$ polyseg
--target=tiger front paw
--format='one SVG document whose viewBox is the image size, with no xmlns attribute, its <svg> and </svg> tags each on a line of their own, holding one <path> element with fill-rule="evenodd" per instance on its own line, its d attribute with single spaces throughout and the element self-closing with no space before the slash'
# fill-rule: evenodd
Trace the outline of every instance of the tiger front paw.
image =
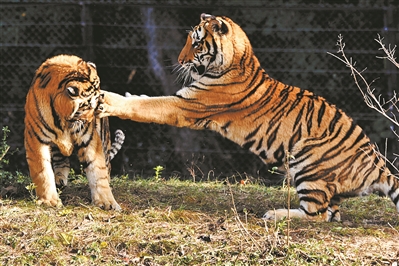
<svg viewBox="0 0 399 266">
<path fill-rule="evenodd" d="M 100 209 L 109 210 L 121 211 L 122 209 L 118 203 L 117 203 L 112 194 L 110 190 L 109 192 L 103 193 L 97 193 L 93 194 L 92 192 L 92 203 L 96 206 L 102 208 Z"/>
<path fill-rule="evenodd" d="M 37 205 L 45 205 L 51 207 L 61 208 L 63 205 L 61 200 L 58 195 L 57 193 L 56 195 L 48 196 L 48 195 L 40 197 L 38 197 L 38 199 L 36 202 Z"/>
<path fill-rule="evenodd" d="M 126 111 L 126 107 L 128 104 L 126 101 L 127 97 L 111 92 L 107 91 L 101 91 L 97 107 L 95 111 L 97 117 L 101 118 L 111 116 L 118 116 Z"/>
<path fill-rule="evenodd" d="M 106 111 L 107 109 L 107 105 L 104 103 L 99 103 L 96 109 L 95 110 L 95 116 L 101 118 L 107 117 L 111 115 Z"/>
<path fill-rule="evenodd" d="M 54 186 L 50 186 L 42 184 L 35 183 L 35 190 L 37 199 L 36 202 L 37 205 L 45 205 L 51 207 L 62 207 L 62 202 L 56 189 L 55 184 Z"/>
</svg>

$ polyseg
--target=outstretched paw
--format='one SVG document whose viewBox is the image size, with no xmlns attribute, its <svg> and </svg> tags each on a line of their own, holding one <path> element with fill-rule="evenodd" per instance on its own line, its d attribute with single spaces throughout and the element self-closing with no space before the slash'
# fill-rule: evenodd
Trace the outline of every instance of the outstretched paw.
<svg viewBox="0 0 399 266">
<path fill-rule="evenodd" d="M 102 91 L 98 99 L 98 104 L 95 110 L 95 115 L 101 118 L 107 116 L 105 113 L 106 107 L 104 91 Z"/>
<path fill-rule="evenodd" d="M 109 116 L 118 116 L 122 114 L 126 111 L 126 105 L 127 107 L 130 103 L 126 101 L 127 97 L 111 92 L 107 91 L 102 91 L 101 90 L 97 108 L 96 109 L 96 113 L 97 117 L 101 118 Z"/>
</svg>

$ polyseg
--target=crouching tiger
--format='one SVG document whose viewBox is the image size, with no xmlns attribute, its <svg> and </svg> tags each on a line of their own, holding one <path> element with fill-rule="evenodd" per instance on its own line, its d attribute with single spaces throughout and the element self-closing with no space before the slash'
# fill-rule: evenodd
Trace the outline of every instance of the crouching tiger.
<svg viewBox="0 0 399 266">
<path fill-rule="evenodd" d="M 96 205 L 106 209 L 120 210 L 121 208 L 115 200 L 109 185 L 110 173 L 110 161 L 120 149 L 124 141 L 124 133 L 120 130 L 115 131 L 115 141 L 111 146 L 108 118 L 97 118 L 95 111 L 99 104 L 100 90 L 100 80 L 97 74 L 95 63 L 87 62 L 76 56 L 68 55 L 59 55 L 46 60 L 37 70 L 26 98 L 25 113 L 25 142 L 26 156 L 32 181 L 34 182 L 39 204 L 43 203 L 50 206 L 58 206 L 62 204 L 56 189 L 56 185 L 66 185 L 70 167 L 68 158 L 76 148 L 78 157 L 85 170 L 91 191 L 92 202 Z"/>
<path fill-rule="evenodd" d="M 229 18 L 202 14 L 200 18 L 200 23 L 192 29 L 178 59 L 182 69 L 180 73 L 190 75 L 192 82 L 178 91 L 174 96 L 148 97 L 125 97 L 106 91 L 101 116 L 114 116 L 139 122 L 165 124 L 178 127 L 186 127 L 194 129 L 209 129 L 215 131 L 256 154 L 268 165 L 283 168 L 288 153 L 290 158 L 288 163 L 290 174 L 296 187 L 300 202 L 299 208 L 290 210 L 290 216 L 302 219 L 329 221 L 340 221 L 339 204 L 343 199 L 354 196 L 367 194 L 373 191 L 380 191 L 391 198 L 399 212 L 399 180 L 388 170 L 383 159 L 376 154 L 370 141 L 361 128 L 341 110 L 324 99 L 306 90 L 284 84 L 270 77 L 261 67 L 243 30 Z M 289 213 L 285 208 L 266 212 L 264 219 L 281 219 Z"/>
</svg>

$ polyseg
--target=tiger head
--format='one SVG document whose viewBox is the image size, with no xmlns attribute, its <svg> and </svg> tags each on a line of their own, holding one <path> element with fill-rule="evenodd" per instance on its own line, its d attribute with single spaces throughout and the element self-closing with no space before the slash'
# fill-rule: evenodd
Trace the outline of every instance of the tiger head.
<svg viewBox="0 0 399 266">
<path fill-rule="evenodd" d="M 76 56 L 70 55 L 59 55 L 49 59 L 42 64 L 37 71 L 31 87 L 35 92 L 36 98 L 46 106 L 51 109 L 51 113 L 58 118 L 62 128 L 81 128 L 84 124 L 89 123 L 95 118 L 95 111 L 99 103 L 100 91 L 100 80 L 98 76 L 95 63 L 87 62 Z"/>
<path fill-rule="evenodd" d="M 249 40 L 243 30 L 229 18 L 222 16 L 222 17 L 205 14 L 200 15 L 201 22 L 189 32 L 186 43 L 177 59 L 181 66 L 182 75 L 191 75 L 191 79 L 198 80 L 203 76 L 216 77 L 223 73 L 228 69 L 234 68 L 236 64 L 238 67 L 246 53 L 251 55 L 252 49 Z"/>
</svg>

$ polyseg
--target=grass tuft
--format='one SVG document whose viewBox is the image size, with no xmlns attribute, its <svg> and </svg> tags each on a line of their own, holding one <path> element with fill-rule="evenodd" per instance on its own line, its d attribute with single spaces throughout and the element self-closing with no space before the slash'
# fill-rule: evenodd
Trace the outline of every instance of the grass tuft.
<svg viewBox="0 0 399 266">
<path fill-rule="evenodd" d="M 344 222 L 317 223 L 291 219 L 288 246 L 286 239 L 287 221 L 266 222 L 260 218 L 267 209 L 286 207 L 288 194 L 286 188 L 269 187 L 250 182 L 231 184 L 227 182 L 201 182 L 181 181 L 176 178 L 168 180 L 160 178 L 130 180 L 127 176 L 112 179 L 113 193 L 123 208 L 122 212 L 104 211 L 90 204 L 90 196 L 86 181 L 81 177 L 74 179 L 60 195 L 65 207 L 58 209 L 35 205 L 28 190 L 24 189 L 13 194 L 13 198 L 3 197 L 0 201 L 0 262 L 4 265 L 216 265 L 390 265 L 399 259 L 399 216 L 389 199 L 375 195 L 345 201 L 340 209 Z M 298 207 L 298 200 L 291 188 L 291 206 Z"/>
</svg>

